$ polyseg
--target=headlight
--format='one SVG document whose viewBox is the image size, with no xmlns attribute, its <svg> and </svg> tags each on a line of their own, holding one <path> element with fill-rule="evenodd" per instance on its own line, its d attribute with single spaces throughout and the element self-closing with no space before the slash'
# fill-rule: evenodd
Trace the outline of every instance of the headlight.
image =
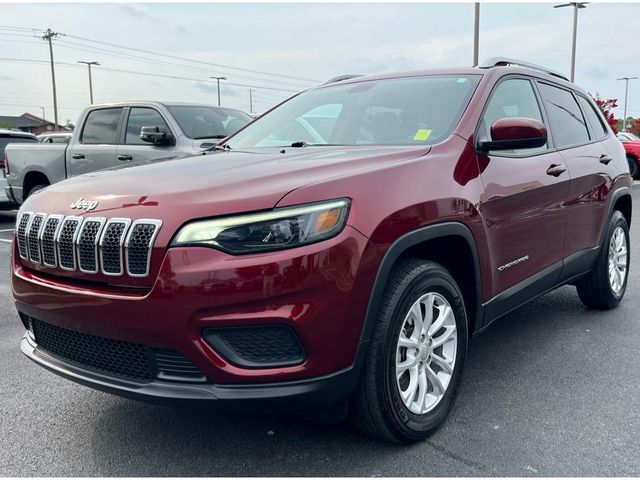
<svg viewBox="0 0 640 480">
<path fill-rule="evenodd" d="M 178 233 L 171 246 L 211 246 L 233 254 L 256 253 L 291 248 L 328 239 L 340 233 L 346 222 L 350 202 L 346 199 L 277 209 L 267 212 L 209 220 L 196 221 L 186 225 Z"/>
</svg>

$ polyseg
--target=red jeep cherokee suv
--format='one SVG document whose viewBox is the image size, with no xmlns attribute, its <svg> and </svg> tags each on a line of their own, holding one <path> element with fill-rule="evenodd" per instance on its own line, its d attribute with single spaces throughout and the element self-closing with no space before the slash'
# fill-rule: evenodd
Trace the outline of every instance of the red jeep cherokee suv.
<svg viewBox="0 0 640 480">
<path fill-rule="evenodd" d="M 561 285 L 574 284 L 584 305 L 601 310 L 615 307 L 623 298 L 628 277 L 631 180 L 624 150 L 586 93 L 556 73 L 511 60 L 499 59 L 481 67 L 339 79 L 304 92 L 288 100 L 204 154 L 93 173 L 54 185 L 29 198 L 18 213 L 12 265 L 12 287 L 17 309 L 27 331 L 20 345 L 23 353 L 41 366 L 79 383 L 124 396 L 151 401 L 192 400 L 244 409 L 343 409 L 363 432 L 402 443 L 425 438 L 445 420 L 459 388 L 469 337 L 488 327 L 494 320 L 530 300 Z"/>
</svg>

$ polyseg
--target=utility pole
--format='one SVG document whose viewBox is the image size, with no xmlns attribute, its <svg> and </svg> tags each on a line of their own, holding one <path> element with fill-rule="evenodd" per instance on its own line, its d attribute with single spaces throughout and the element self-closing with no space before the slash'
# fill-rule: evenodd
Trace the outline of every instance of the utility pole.
<svg viewBox="0 0 640 480">
<path fill-rule="evenodd" d="M 474 67 L 478 66 L 479 62 L 479 39 L 480 7 L 480 3 L 476 1 L 474 11 L 474 40 L 473 63 Z"/>
<path fill-rule="evenodd" d="M 53 131 L 57 130 L 58 122 L 57 94 L 56 89 L 55 73 L 53 52 L 52 43 L 52 39 L 58 36 L 58 32 L 53 32 L 49 27 L 44 34 L 42 38 L 48 42 L 49 46 L 50 58 L 53 93 L 54 120 L 55 123 Z"/>
<path fill-rule="evenodd" d="M 618 80 L 624 80 L 625 82 L 625 96 L 624 105 L 623 124 L 622 131 L 626 131 L 627 113 L 628 90 L 628 85 L 630 80 L 634 80 L 639 78 L 637 77 L 622 77 L 620 78 L 615 79 Z"/>
<path fill-rule="evenodd" d="M 92 81 L 91 66 L 94 65 L 100 65 L 100 63 L 95 61 L 78 61 L 78 63 L 85 64 L 88 66 L 89 87 L 90 95 L 90 104 L 93 104 L 93 96 Z"/>
<path fill-rule="evenodd" d="M 252 114 L 253 112 L 253 104 L 252 93 L 252 89 L 249 89 L 249 98 L 250 106 L 249 113 Z"/>
<path fill-rule="evenodd" d="M 227 80 L 227 78 L 225 77 L 221 77 L 211 76 L 210 79 L 215 79 L 217 82 L 217 88 L 218 106 L 222 105 L 221 104 L 220 93 L 220 81 L 223 80 Z"/>
<path fill-rule="evenodd" d="M 572 6 L 574 8 L 573 21 L 572 47 L 571 68 L 571 73 L 570 78 L 571 82 L 574 82 L 575 78 L 576 49 L 577 33 L 578 9 L 582 9 L 587 7 L 585 6 L 590 2 L 570 2 L 570 3 L 558 5 L 555 5 L 554 8 L 560 8 Z"/>
</svg>

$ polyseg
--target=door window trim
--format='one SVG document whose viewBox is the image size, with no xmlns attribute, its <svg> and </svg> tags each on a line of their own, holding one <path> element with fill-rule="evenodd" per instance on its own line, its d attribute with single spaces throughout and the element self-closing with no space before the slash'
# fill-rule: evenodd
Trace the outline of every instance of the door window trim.
<svg viewBox="0 0 640 480">
<path fill-rule="evenodd" d="M 579 98 L 581 98 L 586 101 L 590 108 L 593 110 L 600 125 L 604 129 L 606 133 L 599 137 L 596 134 L 595 140 L 601 141 L 609 137 L 610 133 L 609 129 L 606 124 L 601 117 L 602 114 L 592 100 L 588 99 L 584 94 L 574 92 L 578 104 L 586 121 L 586 115 L 582 106 L 580 103 Z M 590 124 L 587 119 L 587 129 L 591 138 Z"/>
</svg>

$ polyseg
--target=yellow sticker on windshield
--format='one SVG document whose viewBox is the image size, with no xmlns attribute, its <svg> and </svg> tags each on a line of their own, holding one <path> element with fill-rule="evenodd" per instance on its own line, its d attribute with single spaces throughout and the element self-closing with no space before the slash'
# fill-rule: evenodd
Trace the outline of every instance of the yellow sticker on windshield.
<svg viewBox="0 0 640 480">
<path fill-rule="evenodd" d="M 432 132 L 432 130 L 428 129 L 419 129 L 416 133 L 414 137 L 414 140 L 424 141 L 428 139 Z"/>
</svg>

